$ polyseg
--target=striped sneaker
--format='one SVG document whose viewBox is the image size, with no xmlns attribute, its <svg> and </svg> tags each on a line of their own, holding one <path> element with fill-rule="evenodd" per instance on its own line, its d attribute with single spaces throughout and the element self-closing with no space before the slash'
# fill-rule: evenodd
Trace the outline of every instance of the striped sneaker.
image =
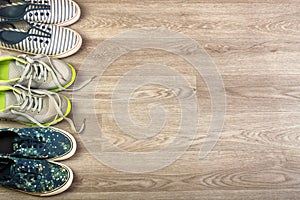
<svg viewBox="0 0 300 200">
<path fill-rule="evenodd" d="M 37 22 L 47 24 L 56 24 L 62 26 L 67 26 L 72 24 L 76 22 L 80 17 L 81 12 L 78 4 L 71 0 L 10 0 L 12 1 L 5 0 L 1 0 L 2 2 L 0 5 L 0 21 L 15 21 L 24 20 L 30 22 Z M 2 3 L 6 1 L 6 5 Z"/>
<path fill-rule="evenodd" d="M 67 159 L 71 157 L 75 153 L 76 149 L 76 141 L 74 137 L 69 133 L 65 131 L 55 128 L 4 128 L 0 130 L 0 154 L 5 155 L 9 155 L 15 157 L 20 157 L 34 159 L 50 159 L 54 161 L 58 161 Z"/>
<path fill-rule="evenodd" d="M 71 65 L 64 62 L 58 59 L 52 59 L 46 56 L 39 55 L 34 57 L 31 57 L 27 55 L 20 55 L 16 57 L 14 56 L 0 56 L 0 84 L 3 83 L 11 85 L 19 84 L 29 88 L 49 90 L 55 92 L 68 88 L 75 81 L 76 75 L 76 71 Z"/>
<path fill-rule="evenodd" d="M 45 160 L 38 160 L 32 159 L 20 158 L 9 156 L 0 155 L 0 185 L 12 189 L 32 195 L 39 196 L 50 196 L 58 194 L 63 192 L 68 189 L 71 185 L 73 180 L 73 173 L 71 169 L 67 166 L 63 164 L 49 161 Z"/>
<path fill-rule="evenodd" d="M 30 126 L 38 126 L 43 127 L 55 124 L 67 118 L 65 117 L 71 112 L 71 104 L 70 100 L 66 97 L 59 94 L 42 90 L 31 90 L 19 85 L 13 86 L 0 86 L 0 119 L 16 121 Z"/>
<path fill-rule="evenodd" d="M 82 39 L 80 35 L 76 32 L 68 28 L 63 27 L 54 25 L 48 25 L 37 23 L 28 23 L 24 21 L 9 23 L 0 23 L 0 48 L 22 52 L 28 54 L 40 54 L 47 55 L 51 57 L 61 58 L 69 56 L 77 52 L 80 48 L 82 43 Z"/>
</svg>

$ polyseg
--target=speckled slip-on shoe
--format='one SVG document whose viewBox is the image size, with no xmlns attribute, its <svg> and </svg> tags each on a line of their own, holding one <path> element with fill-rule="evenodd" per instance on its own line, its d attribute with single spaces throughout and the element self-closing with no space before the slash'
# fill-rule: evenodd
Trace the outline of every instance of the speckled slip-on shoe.
<svg viewBox="0 0 300 200">
<path fill-rule="evenodd" d="M 76 142 L 73 136 L 69 133 L 65 131 L 55 128 L 49 127 L 51 128 L 6 128 L 0 129 L 0 154 L 5 155 L 9 155 L 15 157 L 19 157 L 37 159 L 50 159 L 55 161 L 64 160 L 70 158 L 75 153 L 76 149 Z"/>
<path fill-rule="evenodd" d="M 0 155 L 0 185 L 12 189 L 32 195 L 39 196 L 50 196 L 58 194 L 63 192 L 68 189 L 71 185 L 73 180 L 73 173 L 71 169 L 67 166 L 62 164 L 44 160 L 39 160 L 20 158 L 13 157 Z"/>
</svg>

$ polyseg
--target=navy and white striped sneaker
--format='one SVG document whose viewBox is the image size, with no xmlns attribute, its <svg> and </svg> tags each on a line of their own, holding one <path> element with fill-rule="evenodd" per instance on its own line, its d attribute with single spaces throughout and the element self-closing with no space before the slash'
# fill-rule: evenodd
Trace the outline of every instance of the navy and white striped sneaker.
<svg viewBox="0 0 300 200">
<path fill-rule="evenodd" d="M 7 22 L 23 20 L 30 22 L 35 22 L 49 24 L 56 24 L 62 26 L 67 26 L 72 24 L 76 22 L 80 17 L 81 12 L 78 4 L 71 0 L 19 0 L 13 1 L 5 0 L 1 0 L 0 9 L 0 21 L 5 21 Z M 3 5 L 3 1 L 7 1 L 7 3 Z"/>
<path fill-rule="evenodd" d="M 18 51 L 28 54 L 40 54 L 47 55 L 51 57 L 61 58 L 69 56 L 77 52 L 80 48 L 82 43 L 82 39 L 80 35 L 76 32 L 68 28 L 55 25 L 36 23 L 30 23 L 23 21 L 18 22 L 9 23 L 0 22 L 0 48 Z"/>
</svg>

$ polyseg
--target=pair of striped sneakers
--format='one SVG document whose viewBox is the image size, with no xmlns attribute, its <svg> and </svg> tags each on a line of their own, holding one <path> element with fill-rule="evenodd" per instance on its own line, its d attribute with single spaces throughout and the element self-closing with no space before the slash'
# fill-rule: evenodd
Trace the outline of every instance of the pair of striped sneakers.
<svg viewBox="0 0 300 200">
<path fill-rule="evenodd" d="M 17 51 L 29 54 L 40 54 L 47 55 L 51 57 L 61 58 L 69 56 L 75 53 L 80 49 L 82 42 L 81 36 L 73 30 L 65 27 L 75 23 L 80 17 L 80 8 L 73 0 L 0 0 L 0 48 Z"/>
</svg>

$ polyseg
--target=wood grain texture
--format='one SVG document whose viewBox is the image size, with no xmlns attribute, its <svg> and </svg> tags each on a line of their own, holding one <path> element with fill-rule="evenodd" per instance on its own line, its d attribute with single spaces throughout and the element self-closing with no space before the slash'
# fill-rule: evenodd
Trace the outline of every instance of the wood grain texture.
<svg viewBox="0 0 300 200">
<path fill-rule="evenodd" d="M 190 82 L 191 88 L 182 88 L 183 92 L 195 89 L 199 102 L 199 119 L 198 134 L 193 140 L 187 137 L 183 143 L 174 144 L 174 152 L 185 142 L 191 142 L 189 149 L 170 166 L 153 172 L 138 174 L 117 171 L 96 160 L 86 149 L 79 136 L 75 135 L 78 142 L 78 150 L 75 156 L 63 162 L 71 167 L 75 173 L 74 183 L 68 191 L 51 199 L 228 199 L 232 200 L 247 199 L 299 199 L 300 191 L 300 86 L 300 0 L 252 0 L 197 0 L 185 1 L 181 0 L 143 1 L 126 0 L 122 1 L 92 0 L 77 0 L 82 10 L 82 16 L 79 22 L 70 27 L 81 33 L 84 40 L 82 48 L 75 56 L 64 59 L 73 64 L 80 72 L 98 69 L 88 69 L 84 64 L 84 59 L 103 41 L 124 31 L 146 27 L 162 27 L 185 34 L 198 42 L 207 52 L 215 63 L 224 81 L 227 103 L 224 127 L 220 139 L 211 153 L 203 160 L 198 160 L 198 152 L 205 139 L 211 115 L 211 98 L 202 76 L 197 76 L 193 67 L 176 55 L 156 50 L 144 50 L 127 53 L 115 62 L 106 70 L 98 84 L 95 108 L 99 122 L 105 135 L 115 146 L 130 152 L 149 152 L 154 151 L 171 142 L 178 125 L 178 103 L 176 95 L 162 87 L 155 85 L 146 86 L 135 92 L 130 106 L 137 123 L 147 124 L 149 120 L 146 114 L 149 103 L 160 103 L 172 114 L 164 130 L 149 140 L 141 141 L 127 134 L 119 128 L 114 119 L 110 100 L 115 86 L 120 78 L 133 67 L 147 63 L 156 63 L 173 67 Z M 35 199 L 37 198 L 0 188 L 0 199 Z M 20 125 L 10 122 L 1 122 L 1 127 L 20 127 Z M 69 130 L 67 123 L 61 122 L 57 127 Z M 1 54 L 14 53 L 1 50 Z"/>
</svg>

